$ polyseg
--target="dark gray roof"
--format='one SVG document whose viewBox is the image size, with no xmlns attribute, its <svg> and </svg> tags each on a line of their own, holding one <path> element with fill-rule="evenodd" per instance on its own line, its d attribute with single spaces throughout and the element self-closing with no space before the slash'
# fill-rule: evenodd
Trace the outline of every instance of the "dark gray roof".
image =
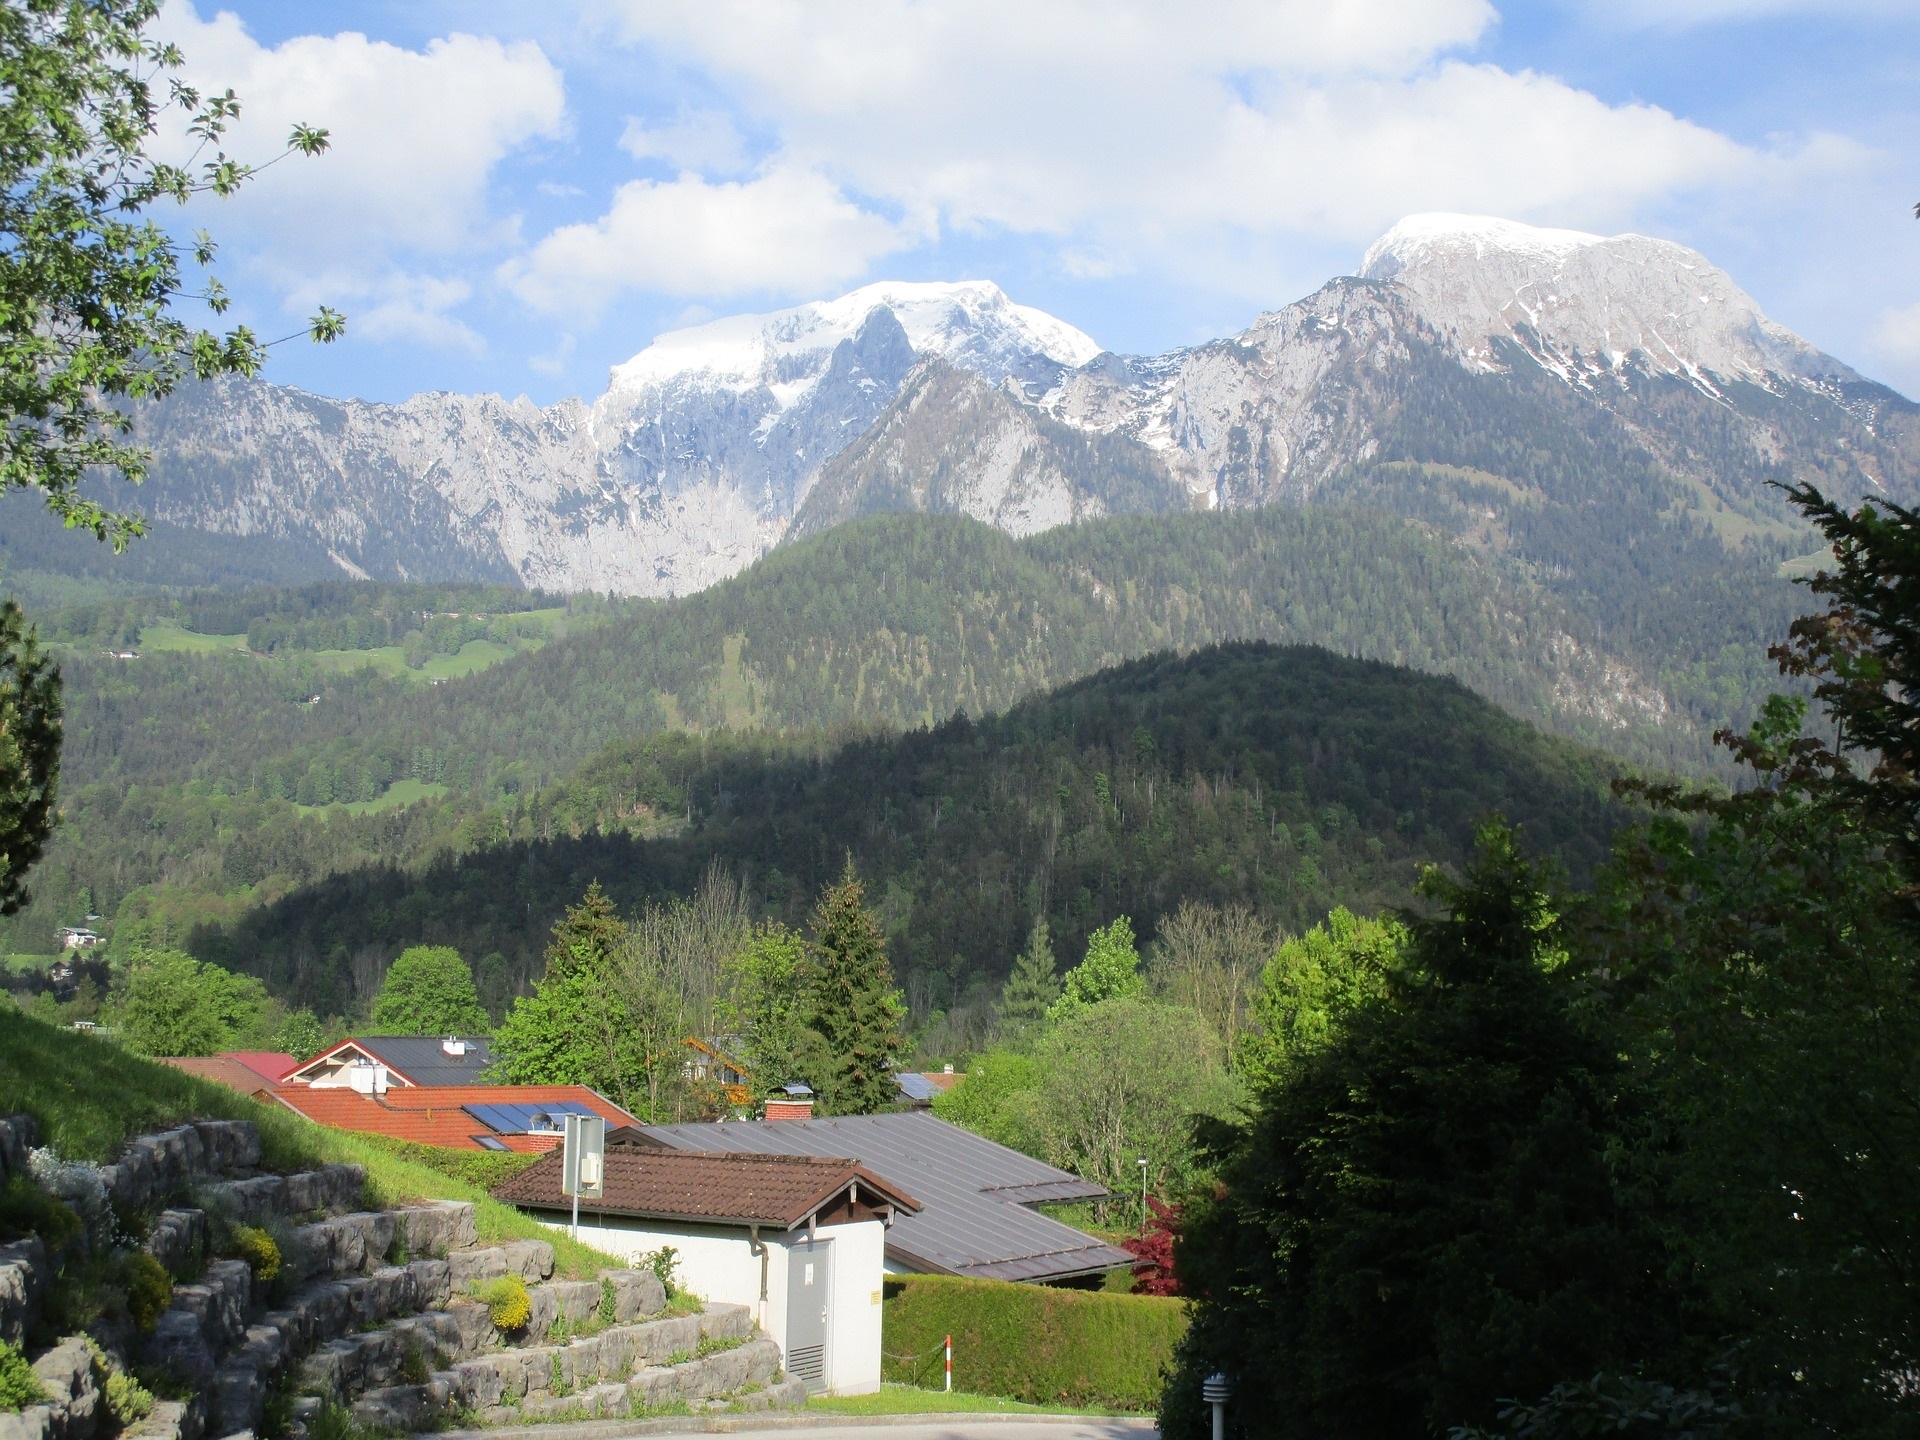
<svg viewBox="0 0 1920 1440">
<path fill-rule="evenodd" d="M 465 1040 L 467 1048 L 463 1056 L 449 1055 L 442 1047 L 446 1037 L 396 1036 L 353 1036 L 351 1041 L 420 1087 L 487 1084 L 486 1075 L 497 1062 L 486 1037 L 456 1037 Z"/>
<path fill-rule="evenodd" d="M 912 1271 L 1020 1281 L 1054 1280 L 1108 1270 L 1133 1263 L 1129 1254 L 1024 1206 L 1042 1200 L 1094 1199 L 1107 1195 L 1105 1189 L 922 1112 L 908 1111 L 873 1115 L 762 1122 L 710 1122 L 646 1127 L 645 1134 L 678 1149 L 856 1158 L 879 1177 L 918 1198 L 923 1208 L 915 1215 L 898 1215 L 887 1233 L 887 1256 Z"/>
<path fill-rule="evenodd" d="M 895 1075 L 896 1084 L 905 1098 L 916 1103 L 929 1103 L 944 1092 L 929 1076 L 920 1073 L 904 1072 Z"/>
</svg>

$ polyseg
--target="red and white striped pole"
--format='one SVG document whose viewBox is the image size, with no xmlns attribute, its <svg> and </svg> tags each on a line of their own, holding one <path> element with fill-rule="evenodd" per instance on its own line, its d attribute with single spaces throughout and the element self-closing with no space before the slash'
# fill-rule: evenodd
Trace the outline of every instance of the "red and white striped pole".
<svg viewBox="0 0 1920 1440">
<path fill-rule="evenodd" d="M 952 1338 L 949 1333 L 945 1338 L 945 1392 L 952 1392 Z"/>
</svg>

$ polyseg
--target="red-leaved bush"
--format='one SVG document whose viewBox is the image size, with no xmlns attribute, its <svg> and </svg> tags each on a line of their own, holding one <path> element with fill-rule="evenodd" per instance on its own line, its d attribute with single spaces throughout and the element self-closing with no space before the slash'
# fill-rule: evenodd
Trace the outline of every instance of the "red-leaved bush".
<svg viewBox="0 0 1920 1440">
<path fill-rule="evenodd" d="M 1135 1293 L 1158 1296 L 1177 1296 L 1183 1293 L 1174 1267 L 1174 1248 L 1179 1232 L 1182 1207 L 1165 1204 L 1156 1198 L 1148 1197 L 1150 1216 L 1144 1234 L 1121 1241 L 1121 1247 L 1136 1258 L 1133 1268 Z"/>
</svg>

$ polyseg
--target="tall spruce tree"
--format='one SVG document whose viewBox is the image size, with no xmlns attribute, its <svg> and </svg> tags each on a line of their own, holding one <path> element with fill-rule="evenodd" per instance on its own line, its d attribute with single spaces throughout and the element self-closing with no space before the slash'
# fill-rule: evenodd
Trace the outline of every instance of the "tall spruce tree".
<svg viewBox="0 0 1920 1440">
<path fill-rule="evenodd" d="M 1507 1398 L 1540 1396 L 1561 1379 L 1621 1370 L 1650 1355 L 1671 1362 L 1684 1348 L 1677 1314 L 1688 1288 L 1666 1272 L 1658 1232 L 1613 1170 L 1612 1158 L 1645 1110 L 1604 1014 L 1583 1003 L 1585 986 L 1566 956 L 1560 901 L 1544 872 L 1521 856 L 1511 831 L 1489 824 L 1475 861 L 1458 884 L 1429 871 L 1422 891 L 1446 913 L 1412 921 L 1406 964 L 1387 971 L 1384 992 L 1353 1007 L 1324 1042 L 1296 1055 L 1221 1158 L 1219 1191 L 1196 1205 L 1179 1253 L 1181 1279 L 1201 1298 L 1161 1410 L 1170 1438 L 1204 1434 L 1201 1377 L 1224 1368 L 1242 1396 L 1262 1398 L 1238 1417 L 1242 1435 L 1315 1435 L 1331 1440 L 1424 1440 L 1459 1424 L 1491 1424 Z"/>
<path fill-rule="evenodd" d="M 1030 932 L 1026 947 L 1017 958 L 1002 992 L 1000 1011 L 1001 1025 L 1010 1037 L 1019 1037 L 1045 1021 L 1049 1008 L 1060 998 L 1062 987 L 1052 946 L 1048 922 L 1043 916 L 1036 921 Z"/>
<path fill-rule="evenodd" d="M 840 880 L 823 892 L 812 917 L 813 934 L 806 986 L 806 1005 L 810 1080 L 823 1114 L 869 1114 L 891 1109 L 897 1098 L 894 1070 L 905 1043 L 901 1028 L 906 1010 L 894 985 L 878 920 L 865 906 L 863 890 L 850 859 Z"/>
</svg>

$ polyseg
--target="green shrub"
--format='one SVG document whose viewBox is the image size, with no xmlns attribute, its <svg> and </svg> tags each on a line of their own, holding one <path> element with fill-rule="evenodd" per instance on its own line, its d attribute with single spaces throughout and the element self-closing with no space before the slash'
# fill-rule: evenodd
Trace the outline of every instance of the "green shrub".
<svg viewBox="0 0 1920 1440">
<path fill-rule="evenodd" d="M 531 1318 L 531 1298 L 524 1280 L 516 1275 L 508 1275 L 485 1281 L 474 1282 L 470 1291 L 476 1299 L 487 1305 L 494 1327 L 503 1333 L 510 1333 L 525 1327 Z"/>
<path fill-rule="evenodd" d="M 47 1400 L 46 1392 L 23 1354 L 7 1342 L 0 1340 L 0 1412 L 17 1412 Z"/>
<path fill-rule="evenodd" d="M 142 1334 L 151 1333 L 170 1304 L 173 1285 L 171 1276 L 153 1256 L 143 1251 L 134 1251 L 128 1255 L 126 1263 L 126 1300 L 128 1313 L 135 1326 Z"/>
<path fill-rule="evenodd" d="M 603 1276 L 600 1280 L 601 1295 L 595 1316 L 602 1326 L 615 1323 L 618 1297 L 616 1285 L 610 1278 Z"/>
<path fill-rule="evenodd" d="M 155 1405 L 155 1397 L 133 1376 L 125 1371 L 115 1370 L 109 1374 L 105 1388 L 108 1408 L 123 1430 L 148 1417 Z"/>
<path fill-rule="evenodd" d="M 411 1341 L 406 1345 L 400 1369 L 400 1378 L 403 1384 L 416 1385 L 425 1384 L 429 1378 L 429 1368 L 426 1357 L 418 1344 Z"/>
<path fill-rule="evenodd" d="M 0 1240 L 10 1240 L 32 1235 L 41 1236 L 51 1254 L 57 1254 L 81 1233 L 85 1224 L 74 1210 L 25 1176 L 14 1176 L 0 1191 Z"/>
<path fill-rule="evenodd" d="M 954 1389 L 1042 1404 L 1152 1411 L 1176 1347 L 1188 1324 L 1184 1300 L 930 1276 L 889 1278 L 883 1313 L 884 1378 L 911 1384 L 933 1385 L 943 1366 L 942 1338 L 953 1335 Z M 902 1355 L 918 1357 L 908 1362 L 891 1358 Z"/>
<path fill-rule="evenodd" d="M 269 1233 L 257 1227 L 242 1225 L 233 1229 L 230 1242 L 236 1257 L 247 1263 L 256 1282 L 262 1285 L 270 1285 L 279 1275 L 282 1265 L 282 1255 L 279 1246 Z"/>
<path fill-rule="evenodd" d="M 674 1247 L 668 1246 L 638 1256 L 638 1268 L 650 1269 L 661 1282 L 666 1295 L 671 1299 L 677 1297 L 681 1293 L 675 1277 L 678 1252 Z"/>
</svg>

